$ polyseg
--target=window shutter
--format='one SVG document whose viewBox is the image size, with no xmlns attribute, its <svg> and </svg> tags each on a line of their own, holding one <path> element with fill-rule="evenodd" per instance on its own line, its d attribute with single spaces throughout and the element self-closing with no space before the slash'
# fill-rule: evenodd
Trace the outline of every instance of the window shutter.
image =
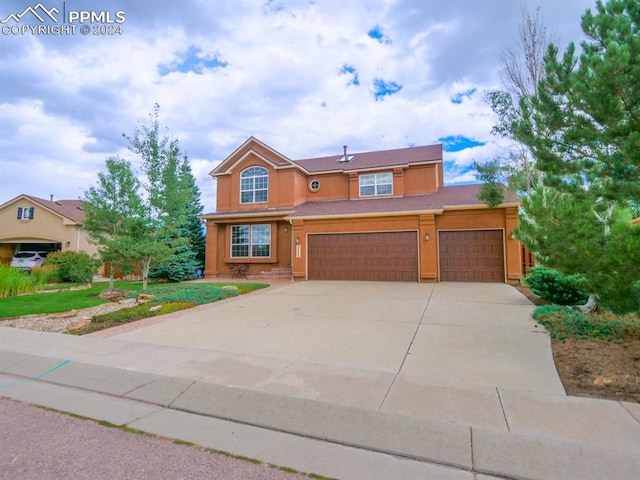
<svg viewBox="0 0 640 480">
<path fill-rule="evenodd" d="M 17 215 L 17 219 L 22 219 L 23 211 L 22 207 L 18 207 Z"/>
<path fill-rule="evenodd" d="M 33 219 L 34 217 L 34 207 L 30 207 L 29 210 L 28 217 L 29 219 Z"/>
</svg>

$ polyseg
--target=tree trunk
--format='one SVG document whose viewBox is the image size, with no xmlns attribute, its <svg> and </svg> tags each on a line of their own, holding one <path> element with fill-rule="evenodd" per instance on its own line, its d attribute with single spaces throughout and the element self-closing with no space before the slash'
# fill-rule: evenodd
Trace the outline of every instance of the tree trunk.
<svg viewBox="0 0 640 480">
<path fill-rule="evenodd" d="M 145 291 L 147 290 L 148 278 L 148 276 L 150 268 L 151 258 L 149 258 L 144 260 L 143 265 L 142 274 L 143 278 L 142 279 L 143 283 L 142 290 Z"/>
<path fill-rule="evenodd" d="M 114 285 L 115 267 L 113 261 L 110 262 L 109 271 L 109 289 L 112 290 L 114 289 Z"/>
</svg>

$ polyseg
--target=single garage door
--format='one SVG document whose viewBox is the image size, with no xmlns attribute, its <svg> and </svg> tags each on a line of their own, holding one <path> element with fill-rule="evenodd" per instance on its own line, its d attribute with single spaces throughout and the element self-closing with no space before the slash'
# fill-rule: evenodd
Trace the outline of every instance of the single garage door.
<svg viewBox="0 0 640 480">
<path fill-rule="evenodd" d="M 503 230 L 476 230 L 472 231 L 439 231 L 440 281 L 491 282 L 499 282 L 504 283 L 505 279 L 504 270 Z"/>
<path fill-rule="evenodd" d="M 417 232 L 388 232 L 308 235 L 308 279 L 313 280 L 354 280 L 377 281 L 407 281 L 418 282 L 418 273 Z"/>
</svg>

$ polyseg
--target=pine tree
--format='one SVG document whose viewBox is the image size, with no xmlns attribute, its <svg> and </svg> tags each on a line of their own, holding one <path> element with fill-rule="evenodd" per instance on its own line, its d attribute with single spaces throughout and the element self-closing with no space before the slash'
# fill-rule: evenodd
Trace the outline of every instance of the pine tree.
<svg viewBox="0 0 640 480">
<path fill-rule="evenodd" d="M 204 264 L 204 241 L 198 216 L 202 213 L 199 193 L 189 165 L 187 156 L 182 153 L 177 139 L 161 133 L 159 121 L 159 105 L 155 104 L 149 123 L 136 128 L 132 136 L 126 136 L 131 151 L 141 156 L 149 202 L 149 218 L 151 222 L 157 222 L 160 227 L 154 234 L 159 242 L 171 248 L 171 255 L 163 255 L 155 260 L 153 268 L 148 270 L 150 277 L 163 278 L 173 281 L 183 281 L 196 277 L 196 270 Z M 198 238 L 194 232 L 196 223 L 200 233 Z M 197 257 L 202 251 L 202 261 Z"/>
<path fill-rule="evenodd" d="M 536 96 L 520 100 L 521 116 L 510 127 L 514 137 L 527 146 L 535 159 L 537 168 L 544 173 L 542 192 L 550 193 L 556 199 L 550 212 L 536 202 L 535 196 L 524 201 L 524 218 L 529 220 L 521 223 L 519 233 L 521 239 L 535 252 L 537 247 L 550 266 L 566 273 L 583 273 L 591 290 L 598 295 L 602 304 L 617 311 L 638 310 L 638 298 L 633 286 L 640 278 L 640 255 L 629 250 L 637 245 L 638 228 L 629 226 L 629 205 L 640 200 L 640 86 L 637 80 L 640 76 L 640 4 L 634 0 L 611 0 L 605 3 L 597 1 L 595 14 L 588 10 L 582 19 L 582 28 L 587 38 L 581 45 L 582 53 L 578 54 L 574 44 L 570 44 L 561 56 L 557 46 L 551 44 L 545 58 L 545 76 L 539 83 Z"/>
</svg>

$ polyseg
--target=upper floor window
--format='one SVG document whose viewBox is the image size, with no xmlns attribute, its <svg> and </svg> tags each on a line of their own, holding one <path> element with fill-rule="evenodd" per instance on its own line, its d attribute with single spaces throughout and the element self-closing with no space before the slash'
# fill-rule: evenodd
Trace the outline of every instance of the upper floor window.
<svg viewBox="0 0 640 480">
<path fill-rule="evenodd" d="M 240 188 L 240 203 L 256 203 L 267 202 L 268 196 L 268 171 L 266 168 L 254 166 L 247 169 L 241 173 Z"/>
<path fill-rule="evenodd" d="M 393 176 L 391 172 L 384 172 L 386 173 L 364 174 L 359 176 L 359 180 L 360 196 L 363 197 L 367 196 L 390 195 L 393 193 Z"/>
<path fill-rule="evenodd" d="M 34 207 L 18 207 L 17 215 L 17 219 L 23 220 L 27 220 L 35 218 L 34 217 Z"/>
</svg>

